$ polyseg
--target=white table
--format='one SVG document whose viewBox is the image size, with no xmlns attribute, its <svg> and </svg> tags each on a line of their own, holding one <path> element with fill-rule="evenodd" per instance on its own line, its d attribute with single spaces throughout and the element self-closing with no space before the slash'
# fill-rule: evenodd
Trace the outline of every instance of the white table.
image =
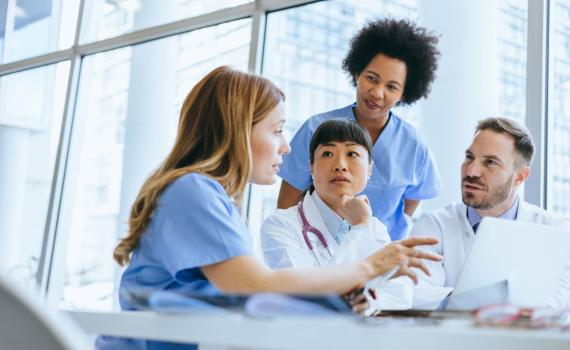
<svg viewBox="0 0 570 350">
<path fill-rule="evenodd" d="M 324 318 L 302 317 L 290 317 L 275 319 L 258 319 L 239 314 L 219 315 L 194 313 L 176 314 L 162 314 L 151 312 L 78 312 L 71 311 L 66 313 L 73 318 L 87 334 L 104 334 L 117 336 L 194 343 L 200 344 L 200 349 L 325 349 L 329 350 L 340 349 L 345 350 L 370 349 L 460 349 L 464 350 L 521 349 L 570 349 L 570 331 L 564 332 L 557 330 L 518 330 L 479 328 L 473 327 L 470 320 L 464 319 L 443 320 L 440 325 L 423 325 L 413 324 L 413 320 L 402 322 L 393 322 L 369 323 L 355 317 L 343 316 Z"/>
</svg>

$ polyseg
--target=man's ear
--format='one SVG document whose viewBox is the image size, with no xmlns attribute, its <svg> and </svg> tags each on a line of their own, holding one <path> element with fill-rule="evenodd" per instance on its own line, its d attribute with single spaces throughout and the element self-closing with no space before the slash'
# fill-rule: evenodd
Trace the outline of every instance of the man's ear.
<svg viewBox="0 0 570 350">
<path fill-rule="evenodd" d="M 517 170 L 517 174 L 515 179 L 515 183 L 516 185 L 520 185 L 524 183 L 526 181 L 530 174 L 530 167 L 526 166 L 523 166 Z"/>
</svg>

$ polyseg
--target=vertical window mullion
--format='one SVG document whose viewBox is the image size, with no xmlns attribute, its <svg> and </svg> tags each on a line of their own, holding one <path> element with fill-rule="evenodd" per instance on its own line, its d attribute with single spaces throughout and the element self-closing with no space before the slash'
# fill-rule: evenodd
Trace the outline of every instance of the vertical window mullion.
<svg viewBox="0 0 570 350">
<path fill-rule="evenodd" d="M 525 185 L 525 200 L 541 207 L 546 207 L 547 195 L 546 187 L 547 151 L 547 125 L 548 77 L 548 38 L 549 0 L 528 0 L 528 9 L 527 61 L 526 104 L 526 124 L 534 138 L 536 149 L 534 161 L 531 168 L 531 175 Z"/>
<path fill-rule="evenodd" d="M 79 44 L 79 40 L 84 13 L 85 3 L 86 0 L 80 0 L 74 43 L 72 49 L 72 53 L 65 100 L 65 104 L 62 121 L 57 153 L 52 180 L 52 184 L 43 238 L 40 258 L 38 264 L 38 268 L 36 277 L 41 293 L 47 297 L 48 301 L 51 300 L 49 293 L 50 291 L 53 261 L 53 256 L 57 233 L 57 227 L 60 210 L 65 173 L 67 162 L 76 99 L 82 58 L 79 54 L 77 49 Z"/>
</svg>

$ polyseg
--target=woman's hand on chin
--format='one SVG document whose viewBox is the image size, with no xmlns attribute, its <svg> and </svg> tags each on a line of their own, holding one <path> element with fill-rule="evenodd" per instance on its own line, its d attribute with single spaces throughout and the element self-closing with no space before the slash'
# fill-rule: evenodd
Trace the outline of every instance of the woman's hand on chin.
<svg viewBox="0 0 570 350">
<path fill-rule="evenodd" d="M 338 214 L 347 221 L 350 225 L 357 225 L 366 223 L 372 215 L 372 211 L 369 202 L 368 198 L 364 195 L 354 196 L 350 196 L 344 193 L 341 197 L 341 205 L 339 206 L 337 214 Z"/>
</svg>

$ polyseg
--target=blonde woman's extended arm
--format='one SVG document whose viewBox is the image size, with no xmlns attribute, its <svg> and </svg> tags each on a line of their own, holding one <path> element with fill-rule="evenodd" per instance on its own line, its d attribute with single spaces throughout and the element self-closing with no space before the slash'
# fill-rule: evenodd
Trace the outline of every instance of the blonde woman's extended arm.
<svg viewBox="0 0 570 350">
<path fill-rule="evenodd" d="M 407 276 L 417 283 L 417 277 L 412 267 L 418 268 L 429 274 L 422 261 L 424 259 L 436 261 L 442 260 L 439 255 L 433 254 L 414 248 L 419 245 L 432 245 L 437 243 L 437 239 L 430 237 L 415 237 L 392 243 L 379 250 L 361 262 L 320 268 L 271 270 L 252 256 L 243 256 L 234 258 L 218 263 L 202 267 L 203 274 L 218 288 L 227 293 L 244 293 L 267 292 L 298 293 L 308 293 L 312 294 L 333 293 L 343 294 L 363 285 L 369 280 L 375 277 L 386 273 L 394 267 L 400 266 L 396 276 Z"/>
</svg>

